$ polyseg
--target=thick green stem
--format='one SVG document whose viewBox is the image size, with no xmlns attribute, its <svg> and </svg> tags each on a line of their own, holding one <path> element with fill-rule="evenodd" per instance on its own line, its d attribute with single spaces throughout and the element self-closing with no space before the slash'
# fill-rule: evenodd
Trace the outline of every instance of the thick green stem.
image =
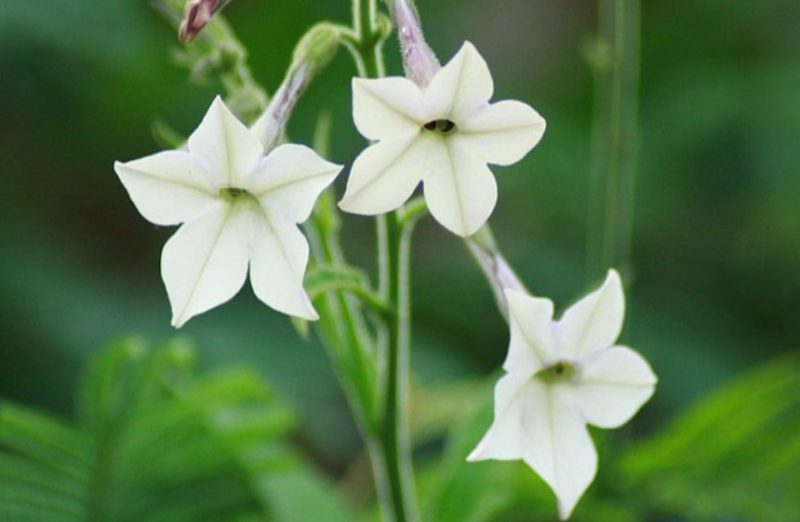
<svg viewBox="0 0 800 522">
<path fill-rule="evenodd" d="M 639 145 L 638 126 L 638 97 L 640 62 L 640 0 L 599 0 L 599 34 L 593 57 L 596 75 L 595 119 L 593 133 L 589 234 L 587 240 L 587 278 L 592 281 L 598 279 L 610 267 L 614 266 L 628 272 L 630 265 L 635 177 Z"/>
</svg>

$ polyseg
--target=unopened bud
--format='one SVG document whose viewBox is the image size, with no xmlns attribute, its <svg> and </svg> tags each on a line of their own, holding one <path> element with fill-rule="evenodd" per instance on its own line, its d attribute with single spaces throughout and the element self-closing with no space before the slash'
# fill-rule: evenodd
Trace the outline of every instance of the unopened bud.
<svg viewBox="0 0 800 522">
<path fill-rule="evenodd" d="M 435 75 L 441 68 L 439 61 L 425 40 L 418 14 L 412 0 L 392 0 L 392 13 L 397 29 L 406 76 L 421 87 L 427 86 Z"/>
<path fill-rule="evenodd" d="M 213 16 L 232 0 L 188 0 L 185 7 L 183 20 L 180 25 L 179 35 L 180 41 L 185 42 L 190 40 L 197 36 L 210 21 Z"/>
<path fill-rule="evenodd" d="M 292 62 L 283 81 L 270 102 L 268 107 L 251 128 L 259 137 L 266 149 L 269 150 L 278 144 L 282 138 L 287 122 L 298 100 L 311 81 L 334 57 L 341 41 L 342 27 L 324 22 L 311 27 L 301 39 L 295 48 Z"/>
</svg>

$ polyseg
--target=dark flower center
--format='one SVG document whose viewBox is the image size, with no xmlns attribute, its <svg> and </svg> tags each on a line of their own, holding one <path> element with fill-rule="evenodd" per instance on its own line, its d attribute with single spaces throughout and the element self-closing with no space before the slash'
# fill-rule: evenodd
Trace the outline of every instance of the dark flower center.
<svg viewBox="0 0 800 522">
<path fill-rule="evenodd" d="M 437 119 L 439 120 L 434 120 L 427 123 L 423 126 L 427 130 L 437 132 L 445 134 L 451 132 L 456 128 L 456 124 L 452 121 L 448 119 Z"/>
</svg>

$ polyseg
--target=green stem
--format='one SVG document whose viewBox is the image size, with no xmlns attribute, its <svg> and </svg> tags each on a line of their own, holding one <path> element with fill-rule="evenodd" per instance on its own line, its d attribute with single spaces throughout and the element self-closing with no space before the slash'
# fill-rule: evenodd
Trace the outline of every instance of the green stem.
<svg viewBox="0 0 800 522">
<path fill-rule="evenodd" d="M 381 439 L 391 491 L 395 522 L 409 522 L 420 520 L 415 499 L 412 450 L 409 428 L 410 326 L 410 249 L 413 221 L 404 227 L 397 212 L 386 217 L 385 237 L 388 250 L 388 300 L 393 306 L 395 313 L 389 317 L 389 328 L 386 346 L 386 365 L 384 378 L 383 417 Z"/>
<path fill-rule="evenodd" d="M 638 120 L 638 97 L 640 62 L 640 0 L 599 0 L 599 36 L 593 59 L 596 71 L 595 119 L 593 133 L 589 234 L 587 240 L 587 278 L 592 281 L 601 277 L 608 268 L 614 266 L 625 272 L 629 271 L 633 222 L 634 189 L 639 145 Z"/>
<path fill-rule="evenodd" d="M 387 522 L 415 522 L 420 519 L 414 492 L 412 456 L 408 418 L 410 357 L 410 284 L 409 279 L 410 239 L 413 228 L 413 220 L 403 225 L 399 214 L 382 215 L 376 219 L 378 244 L 379 286 L 382 298 L 393 308 L 394 313 L 386 316 L 387 330 L 382 337 L 382 348 L 385 355 L 385 366 L 379 380 L 381 384 L 382 414 L 377 441 L 367 441 L 375 473 L 382 513 Z M 354 28 L 355 38 L 350 47 L 361 76 L 376 78 L 384 75 L 382 48 L 384 37 L 378 22 L 376 0 L 353 0 Z"/>
</svg>

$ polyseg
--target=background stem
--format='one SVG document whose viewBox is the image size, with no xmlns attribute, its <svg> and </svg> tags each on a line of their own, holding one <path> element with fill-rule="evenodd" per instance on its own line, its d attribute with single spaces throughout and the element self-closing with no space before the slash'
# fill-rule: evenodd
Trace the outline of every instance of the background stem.
<svg viewBox="0 0 800 522">
<path fill-rule="evenodd" d="M 639 144 L 638 117 L 638 97 L 640 66 L 640 0 L 599 0 L 599 35 L 591 57 L 595 70 L 596 88 L 592 145 L 590 211 L 587 242 L 587 279 L 592 282 L 600 279 L 608 268 L 616 267 L 626 275 L 630 270 L 631 243 L 633 223 L 634 190 Z"/>
</svg>

